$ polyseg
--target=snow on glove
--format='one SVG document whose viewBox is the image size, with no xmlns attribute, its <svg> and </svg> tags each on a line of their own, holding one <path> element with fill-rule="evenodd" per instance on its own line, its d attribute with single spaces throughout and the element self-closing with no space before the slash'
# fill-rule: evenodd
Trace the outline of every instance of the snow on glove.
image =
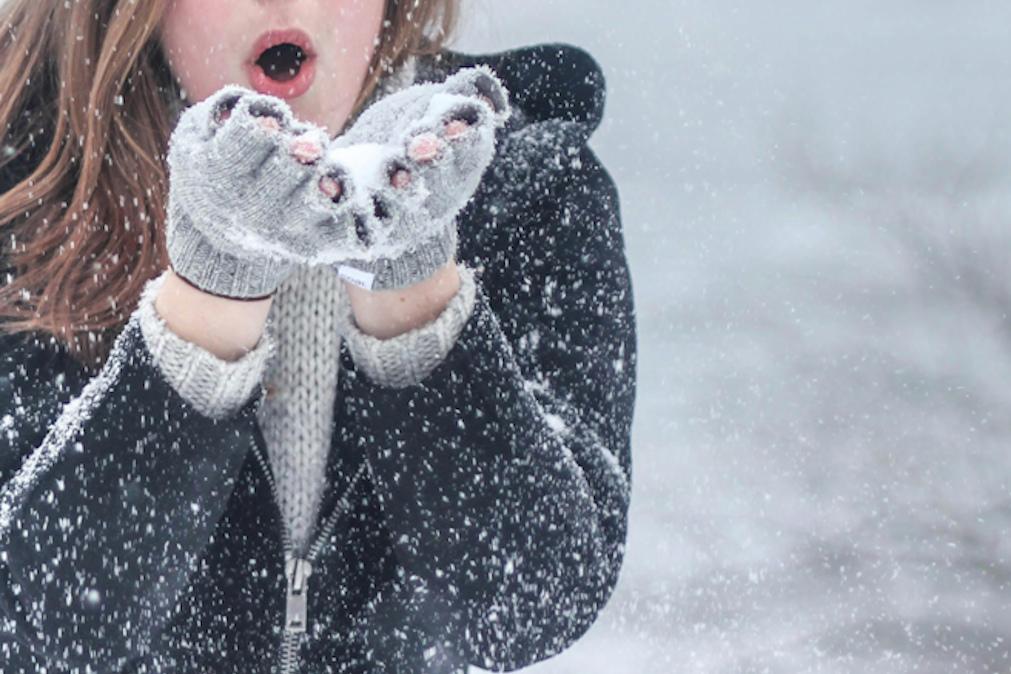
<svg viewBox="0 0 1011 674">
<path fill-rule="evenodd" d="M 348 251 L 332 250 L 327 256 L 341 258 L 331 262 L 344 279 L 373 291 L 404 287 L 426 279 L 455 255 L 457 240 L 456 217 L 475 192 L 495 150 L 495 129 L 505 124 L 511 114 L 507 91 L 490 67 L 482 66 L 460 70 L 443 82 L 417 84 L 379 100 L 363 112 L 347 132 L 330 143 L 326 158 L 348 169 L 359 189 L 355 192 L 340 184 L 336 189 L 352 207 L 358 249 Z"/>
<path fill-rule="evenodd" d="M 339 181 L 351 187 L 351 180 L 339 165 L 321 161 L 329 139 L 320 127 L 296 120 L 285 101 L 231 84 L 184 111 L 171 137 L 168 160 L 170 176 L 167 234 L 168 251 L 174 271 L 194 285 L 210 293 L 237 299 L 270 296 L 299 263 L 312 262 L 321 250 L 348 249 L 348 237 L 355 238 L 348 204 L 338 203 L 327 192 L 327 187 Z"/>
</svg>

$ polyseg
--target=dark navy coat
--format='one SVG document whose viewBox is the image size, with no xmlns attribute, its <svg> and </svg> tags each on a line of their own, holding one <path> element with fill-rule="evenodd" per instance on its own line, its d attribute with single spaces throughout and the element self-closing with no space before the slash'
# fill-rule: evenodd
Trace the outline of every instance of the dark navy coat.
<svg viewBox="0 0 1011 674">
<path fill-rule="evenodd" d="M 273 672 L 286 657 L 291 672 L 463 672 L 468 664 L 499 671 L 518 669 L 557 654 L 585 633 L 613 593 L 624 555 L 631 476 L 630 431 L 635 393 L 636 339 L 632 291 L 615 184 L 586 142 L 601 120 L 605 88 L 600 68 L 588 54 L 573 46 L 550 44 L 481 56 L 445 51 L 420 71 L 419 79 L 438 79 L 459 68 L 485 62 L 497 72 L 510 92 L 515 116 L 499 132 L 497 155 L 460 220 L 459 260 L 477 270 L 477 304 L 450 354 L 422 383 L 401 390 L 377 385 L 357 370 L 344 344 L 324 496 L 306 597 L 308 625 L 283 656 L 287 591 L 284 533 L 256 414 L 263 390 L 235 415 L 217 422 L 202 415 L 175 392 L 151 361 L 135 318 L 126 323 L 101 371 L 84 369 L 48 336 L 37 334 L 0 336 L 0 659 L 2 672 Z M 0 171 L 0 193 L 26 168 L 26 160 Z"/>
</svg>

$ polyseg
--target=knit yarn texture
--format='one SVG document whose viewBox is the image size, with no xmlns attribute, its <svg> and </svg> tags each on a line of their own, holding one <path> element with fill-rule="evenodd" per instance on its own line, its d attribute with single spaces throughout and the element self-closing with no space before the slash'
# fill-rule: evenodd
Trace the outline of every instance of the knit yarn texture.
<svg viewBox="0 0 1011 674">
<path fill-rule="evenodd" d="M 335 272 L 327 266 L 298 267 L 276 292 L 263 335 L 255 347 L 236 361 L 225 361 L 175 334 L 155 309 L 155 300 L 167 277 L 167 271 L 146 285 L 137 309 L 143 338 L 156 366 L 177 393 L 203 415 L 218 419 L 236 413 L 260 387 L 267 390 L 257 414 L 264 436 L 284 525 L 295 545 L 308 544 L 325 484 L 324 469 L 332 443 L 333 411 L 340 369 L 339 348 L 344 339 L 357 369 L 377 385 L 397 388 L 418 385 L 449 355 L 474 309 L 478 287 L 473 269 L 458 263 L 461 287 L 440 315 L 429 323 L 385 340 L 361 332 L 356 323 L 347 292 Z"/>
<path fill-rule="evenodd" d="M 277 289 L 268 319 L 273 327 L 274 355 L 268 363 L 264 379 L 267 393 L 258 415 L 276 482 L 280 508 L 296 548 L 301 548 L 307 541 L 325 483 L 325 469 L 332 431 L 332 415 L 337 387 L 340 335 L 337 314 L 341 281 L 330 267 L 300 267 Z"/>
<path fill-rule="evenodd" d="M 174 389 L 200 412 L 217 419 L 229 415 L 243 405 L 261 384 L 267 390 L 257 414 L 264 436 L 284 526 L 297 550 L 309 544 L 325 485 L 325 470 L 333 432 L 333 411 L 338 385 L 341 337 L 345 339 L 357 367 L 378 385 L 400 387 L 418 384 L 446 357 L 473 311 L 476 289 L 473 271 L 460 264 L 461 288 L 440 316 L 428 324 L 389 339 L 377 339 L 358 330 L 343 282 L 330 266 L 299 266 L 283 281 L 274 294 L 263 337 L 253 350 L 233 362 L 227 362 L 172 333 L 153 306 L 166 274 L 148 282 L 138 306 L 142 334 L 155 363 Z M 411 85 L 418 71 L 413 58 L 379 84 L 369 103 Z"/>
<path fill-rule="evenodd" d="M 340 337 L 338 313 L 340 306 L 341 282 L 330 266 L 298 267 L 276 291 L 268 319 L 272 328 L 275 353 L 268 364 L 264 382 L 267 389 L 266 399 L 258 413 L 277 486 L 279 504 L 295 549 L 301 549 L 308 541 L 325 484 L 325 470 L 332 432 L 332 417 L 338 378 Z M 363 109 L 380 98 L 410 86 L 414 82 L 416 61 L 410 57 L 401 68 L 382 80 Z"/>
</svg>

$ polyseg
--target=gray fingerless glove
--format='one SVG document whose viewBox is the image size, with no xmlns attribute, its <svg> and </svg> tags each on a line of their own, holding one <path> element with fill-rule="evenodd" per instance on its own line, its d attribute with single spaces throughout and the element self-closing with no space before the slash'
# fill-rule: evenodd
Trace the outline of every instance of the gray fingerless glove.
<svg viewBox="0 0 1011 674">
<path fill-rule="evenodd" d="M 322 129 L 295 120 L 285 101 L 236 86 L 227 86 L 183 113 L 171 137 L 169 153 L 170 181 L 167 228 L 168 253 L 175 273 L 207 292 L 233 298 L 268 297 L 293 270 L 295 264 L 313 256 L 326 239 L 333 245 L 334 205 L 321 194 L 317 185 L 320 177 L 316 164 L 328 140 Z"/>
<path fill-rule="evenodd" d="M 444 82 L 417 84 L 386 97 L 366 109 L 346 133 L 329 143 L 326 160 L 341 170 L 346 179 L 341 185 L 353 219 L 352 224 L 357 240 L 353 250 L 330 249 L 328 256 L 342 278 L 372 291 L 399 288 L 425 280 L 455 255 L 457 243 L 456 217 L 473 195 L 495 153 L 495 129 L 505 124 L 511 113 L 506 89 L 489 67 L 482 66 L 460 70 Z"/>
</svg>

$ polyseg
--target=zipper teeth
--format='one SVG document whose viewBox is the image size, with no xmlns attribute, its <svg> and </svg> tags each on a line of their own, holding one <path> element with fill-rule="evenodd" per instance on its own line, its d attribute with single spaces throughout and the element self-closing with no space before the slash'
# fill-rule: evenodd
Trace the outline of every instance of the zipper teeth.
<svg viewBox="0 0 1011 674">
<path fill-rule="evenodd" d="M 282 640 L 278 664 L 280 674 L 290 674 L 294 671 L 297 651 L 295 647 L 298 635 L 289 632 L 285 629 L 282 633 Z M 267 480 L 270 489 L 271 497 L 275 505 L 280 505 L 277 496 L 276 485 L 271 471 L 258 442 L 253 442 L 254 453 Z M 278 506 L 279 523 L 281 530 L 285 557 L 293 551 L 293 546 L 283 514 Z"/>
<path fill-rule="evenodd" d="M 266 459 L 263 455 L 260 448 L 259 443 L 254 442 L 253 446 L 254 452 L 266 477 L 271 492 L 271 496 L 275 504 L 280 505 L 277 496 L 276 486 L 273 476 Z M 279 511 L 280 527 L 281 529 L 284 549 L 286 553 L 292 552 L 294 547 L 289 534 L 283 513 Z"/>
<path fill-rule="evenodd" d="M 284 639 L 282 645 L 279 664 L 280 670 L 280 674 L 289 674 L 295 671 L 295 667 L 297 658 L 297 634 L 285 632 Z"/>
<path fill-rule="evenodd" d="M 339 500 L 333 511 L 310 546 L 307 557 L 308 561 L 313 562 L 321 551 L 326 540 L 330 537 L 338 519 L 349 509 L 349 496 L 355 487 L 358 481 L 364 472 L 365 468 L 364 460 L 360 465 L 344 493 Z"/>
<path fill-rule="evenodd" d="M 310 546 L 306 559 L 311 563 L 320 553 L 324 543 L 329 537 L 338 520 L 349 508 L 348 498 L 367 466 L 367 457 L 360 465 L 334 510 Z M 299 633 L 290 633 L 286 630 L 283 632 L 279 665 L 281 674 L 290 674 L 295 671 L 298 651 L 297 646 L 299 637 Z M 276 485 L 271 471 L 258 442 L 253 442 L 254 453 L 267 480 L 274 503 L 279 506 Z M 293 552 L 294 545 L 291 540 L 283 514 L 278 508 L 283 544 L 286 555 Z"/>
<path fill-rule="evenodd" d="M 337 521 L 349 508 L 348 498 L 367 467 L 367 461 L 363 460 L 331 514 L 309 547 L 309 552 L 305 558 L 310 562 L 314 561 L 320 552 L 325 541 L 330 535 Z M 279 504 L 275 482 L 266 459 L 263 455 L 258 444 L 254 442 L 254 452 L 267 480 L 275 504 Z M 283 513 L 280 513 L 283 544 L 286 553 L 293 552 L 294 546 L 283 518 Z"/>
</svg>

